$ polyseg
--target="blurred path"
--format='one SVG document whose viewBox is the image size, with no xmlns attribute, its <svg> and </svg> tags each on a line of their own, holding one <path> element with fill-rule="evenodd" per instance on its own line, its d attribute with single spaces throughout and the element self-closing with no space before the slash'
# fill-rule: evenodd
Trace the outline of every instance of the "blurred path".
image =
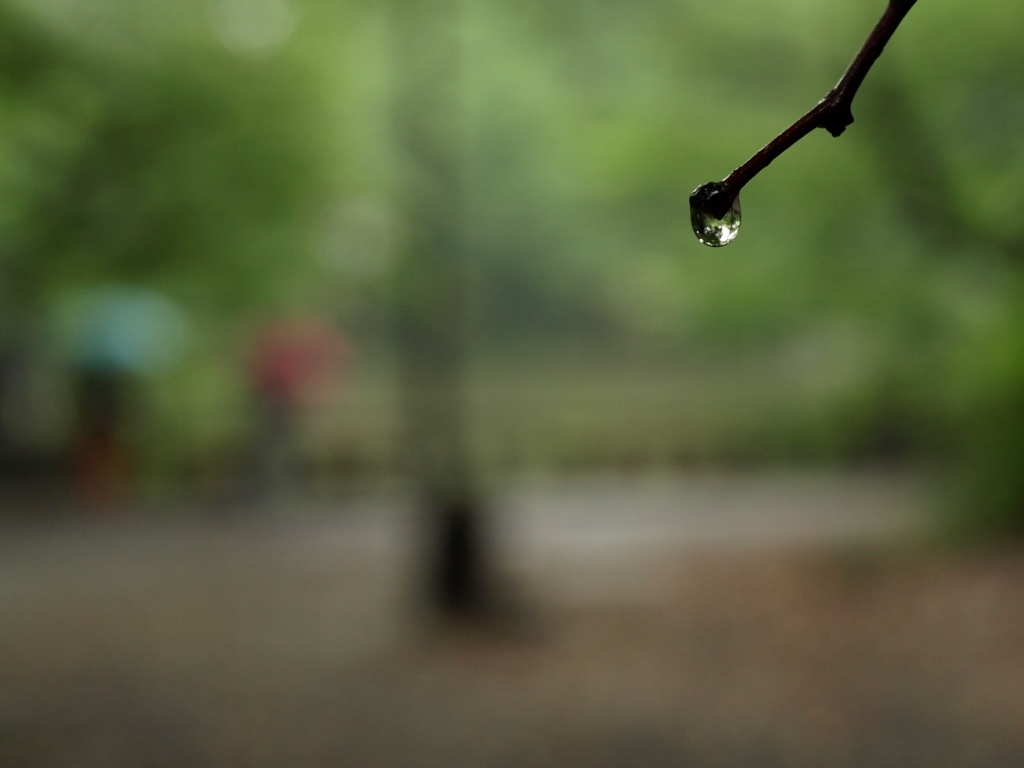
<svg viewBox="0 0 1024 768">
<path fill-rule="evenodd" d="M 534 477 L 513 482 L 494 501 L 494 545 L 503 567 L 547 585 L 548 596 L 571 600 L 644 598 L 635 592 L 637 572 L 665 557 L 693 551 L 883 541 L 920 535 L 925 531 L 931 498 L 926 484 L 915 475 L 879 472 L 847 473 L 795 472 L 746 474 L 597 476 L 568 479 Z M 398 579 L 415 553 L 415 512 L 400 495 L 329 502 L 301 502 L 274 516 L 255 508 L 249 517 L 237 514 L 229 519 L 203 519 L 190 509 L 139 518 L 86 519 L 0 529 L 0 602 L 92 590 L 114 595 L 194 574 L 252 568 L 344 566 L 353 577 L 365 569 L 378 589 Z M 630 578 L 619 579 L 624 570 L 635 571 Z"/>
<path fill-rule="evenodd" d="M 0 671 L 24 653 L 47 667 L 73 672 L 143 645 L 166 664 L 192 667 L 197 660 L 270 653 L 287 666 L 289 659 L 356 659 L 400 641 L 410 616 L 419 549 L 415 513 L 400 496 L 297 505 L 285 515 L 254 511 L 250 518 L 205 519 L 188 510 L 136 519 L 76 520 L 12 527 L 0 540 L 0 611 L 5 625 L 0 644 Z M 536 478 L 515 483 L 495 502 L 493 545 L 499 567 L 529 605 L 576 606 L 662 602 L 672 596 L 680 559 L 700 553 L 888 540 L 921 532 L 929 498 L 925 486 L 913 476 L 875 473 L 851 474 L 794 473 L 680 477 L 672 476 L 596 477 L 565 480 Z"/>
<path fill-rule="evenodd" d="M 136 518 L 84 519 L 10 526 L 0 539 L 0 679 L 19 680 L 31 689 L 42 678 L 77 676 L 131 659 L 146 659 L 145 668 L 234 682 L 256 658 L 266 674 L 294 665 L 345 664 L 403 643 L 409 635 L 418 547 L 415 510 L 400 495 L 304 504 L 274 515 L 260 509 L 226 518 L 206 518 L 189 508 Z M 920 530 L 928 494 L 917 477 L 889 474 L 794 473 L 737 475 L 534 478 L 512 483 L 494 503 L 494 549 L 498 563 L 516 591 L 534 606 L 583 606 L 661 602 L 671 597 L 680 557 L 709 552 L 886 539 Z"/>
<path fill-rule="evenodd" d="M 736 766 L 1017 766 L 1024 760 L 1024 561 L 1014 552 L 943 559 L 915 549 L 864 546 L 920 536 L 931 493 L 917 477 L 893 474 L 786 473 L 687 477 L 649 476 L 521 480 L 497 499 L 496 542 L 504 565 L 535 611 L 536 633 L 504 638 L 472 631 L 429 631 L 411 609 L 415 542 L 412 512 L 399 496 L 302 505 L 286 514 L 224 519 L 86 521 L 9 528 L 0 543 L 0 766 L 72 766 L 339 766 Z"/>
<path fill-rule="evenodd" d="M 511 568 L 544 587 L 559 602 L 587 603 L 643 600 L 662 597 L 657 582 L 659 566 L 683 553 L 773 547 L 850 544 L 891 541 L 925 534 L 933 501 L 925 484 L 913 475 L 877 471 L 856 473 L 788 472 L 742 474 L 603 476 L 571 480 L 537 479 L 513 487 L 503 502 L 501 523 Z"/>
</svg>

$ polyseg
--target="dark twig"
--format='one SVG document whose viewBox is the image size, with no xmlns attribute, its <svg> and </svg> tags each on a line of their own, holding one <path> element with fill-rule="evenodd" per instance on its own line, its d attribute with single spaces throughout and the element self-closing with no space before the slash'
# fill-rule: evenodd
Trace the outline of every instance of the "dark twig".
<svg viewBox="0 0 1024 768">
<path fill-rule="evenodd" d="M 691 194 L 691 207 L 697 205 L 718 220 L 724 216 L 743 187 L 755 176 L 789 148 L 816 128 L 824 128 L 834 137 L 839 136 L 854 120 L 851 108 L 853 100 L 863 80 L 893 34 L 916 0 L 890 0 L 885 12 L 838 83 L 817 105 L 759 151 L 721 182 L 710 182 L 698 188 Z"/>
</svg>

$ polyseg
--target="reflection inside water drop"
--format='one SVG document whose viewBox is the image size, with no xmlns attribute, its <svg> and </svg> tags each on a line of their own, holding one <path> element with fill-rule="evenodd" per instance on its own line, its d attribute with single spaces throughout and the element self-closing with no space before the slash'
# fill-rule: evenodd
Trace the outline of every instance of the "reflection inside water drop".
<svg viewBox="0 0 1024 768">
<path fill-rule="evenodd" d="M 715 217 L 708 212 L 709 203 L 717 196 L 726 193 L 719 183 L 712 182 L 699 188 L 690 195 L 691 222 L 695 235 L 703 244 L 713 247 L 718 247 L 726 245 L 736 238 L 741 222 L 741 212 L 739 196 L 735 197 L 730 207 L 721 219 Z"/>
</svg>

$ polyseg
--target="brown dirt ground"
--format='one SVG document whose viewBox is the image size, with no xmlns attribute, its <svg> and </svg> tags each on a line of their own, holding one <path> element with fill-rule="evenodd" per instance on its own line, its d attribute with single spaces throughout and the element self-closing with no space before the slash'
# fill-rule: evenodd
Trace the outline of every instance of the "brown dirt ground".
<svg viewBox="0 0 1024 768">
<path fill-rule="evenodd" d="M 0 649 L 0 766 L 114 767 L 297 766 L 746 766 L 1024 766 L 1024 551 L 1011 550 L 958 553 L 870 548 L 752 548 L 683 554 L 661 565 L 658 599 L 635 604 L 568 606 L 531 598 L 532 611 L 510 624 L 429 628 L 398 600 L 400 577 L 382 565 L 329 563 L 300 568 L 274 557 L 229 558 L 189 547 L 175 549 L 170 570 L 153 554 L 129 584 L 119 578 L 120 564 L 101 577 L 103 561 L 68 561 L 47 592 L 32 586 L 29 571 L 8 570 Z"/>
</svg>

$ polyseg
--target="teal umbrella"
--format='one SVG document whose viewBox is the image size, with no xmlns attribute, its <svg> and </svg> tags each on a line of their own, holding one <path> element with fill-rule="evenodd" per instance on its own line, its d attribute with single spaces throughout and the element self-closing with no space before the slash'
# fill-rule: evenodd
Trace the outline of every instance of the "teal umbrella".
<svg viewBox="0 0 1024 768">
<path fill-rule="evenodd" d="M 180 359 L 187 345 L 189 333 L 189 323 L 183 310 L 169 298 L 151 289 L 125 285 L 104 285 L 79 291 L 63 298 L 55 306 L 55 324 L 58 344 L 75 364 L 88 369 L 151 374 L 165 369 Z"/>
</svg>

